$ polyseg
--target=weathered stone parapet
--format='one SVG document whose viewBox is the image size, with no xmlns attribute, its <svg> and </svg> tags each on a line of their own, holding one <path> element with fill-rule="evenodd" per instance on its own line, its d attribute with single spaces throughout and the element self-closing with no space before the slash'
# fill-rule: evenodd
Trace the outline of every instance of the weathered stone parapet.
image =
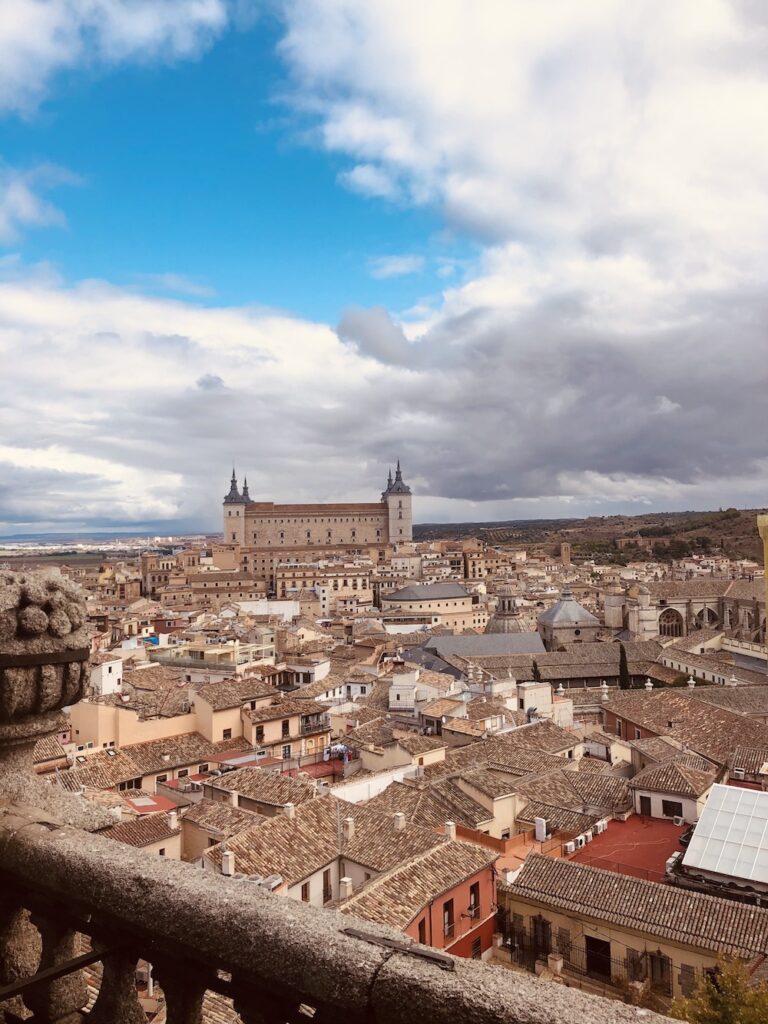
<svg viewBox="0 0 768 1024">
<path fill-rule="evenodd" d="M 593 1024 L 662 1024 L 666 1019 L 652 1013 L 537 980 L 499 967 L 448 956 L 449 970 L 391 948 L 345 934 L 345 929 L 356 928 L 367 934 L 411 944 L 401 933 L 267 893 L 248 880 L 209 874 L 187 864 L 151 856 L 101 837 L 43 823 L 33 808 L 0 807 L 0 883 L 34 902 L 37 915 L 50 902 L 58 915 L 71 915 L 72 925 L 102 942 L 153 962 L 171 1000 L 177 978 L 194 980 L 186 995 L 183 985 L 176 994 L 179 1000 L 198 996 L 199 985 L 229 992 L 248 1020 L 285 1021 L 293 1018 L 299 1003 L 318 1008 L 321 1021 L 333 1018 L 354 1024 L 376 1020 L 402 1024 L 464 1020 L 482 1024 Z"/>
</svg>

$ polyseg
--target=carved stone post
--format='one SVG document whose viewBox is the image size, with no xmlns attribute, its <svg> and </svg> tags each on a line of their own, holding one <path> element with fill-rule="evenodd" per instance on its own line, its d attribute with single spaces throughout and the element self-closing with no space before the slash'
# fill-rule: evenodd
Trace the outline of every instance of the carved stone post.
<svg viewBox="0 0 768 1024">
<path fill-rule="evenodd" d="M 53 573 L 18 573 L 2 571 L 0 575 L 0 797 L 35 806 L 81 827 L 94 828 L 85 820 L 73 820 L 79 815 L 89 817 L 82 801 L 67 799 L 68 795 L 38 779 L 33 772 L 33 751 L 38 740 L 56 734 L 65 724 L 61 709 L 80 701 L 88 685 L 90 646 L 85 626 L 86 610 L 83 592 L 61 575 Z"/>
<path fill-rule="evenodd" d="M 36 742 L 61 730 L 65 722 L 61 709 L 82 699 L 88 680 L 90 647 L 85 627 L 85 603 L 82 592 L 58 573 L 4 573 L 0 571 L 0 808 L 14 802 L 34 806 L 39 821 L 63 822 L 91 830 L 108 822 L 102 810 L 35 777 L 32 758 Z M 0 912 L 0 979 L 14 980 L 35 974 L 38 956 L 42 967 L 54 966 L 71 958 L 75 947 L 75 934 L 65 922 L 36 917 L 36 930 L 14 894 L 5 893 Z M 80 1021 L 79 1009 L 85 1002 L 85 987 L 79 971 L 55 981 L 39 985 L 27 994 L 25 1001 L 41 1021 Z"/>
</svg>

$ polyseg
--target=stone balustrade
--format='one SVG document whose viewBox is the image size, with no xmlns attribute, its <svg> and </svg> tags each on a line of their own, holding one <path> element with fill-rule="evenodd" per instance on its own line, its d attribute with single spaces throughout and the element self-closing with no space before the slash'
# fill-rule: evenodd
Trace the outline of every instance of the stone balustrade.
<svg viewBox="0 0 768 1024">
<path fill-rule="evenodd" d="M 60 708 L 81 696 L 88 657 L 75 606 L 83 607 L 79 596 L 53 578 L 12 577 L 0 576 L 0 764 L 0 1021 L 9 1024 L 29 1019 L 39 1024 L 145 1024 L 146 1016 L 136 996 L 135 969 L 140 958 L 149 962 L 166 999 L 167 1024 L 202 1024 L 202 998 L 209 989 L 230 997 L 244 1024 L 291 1024 L 309 1020 L 353 1024 L 375 1021 L 409 1024 L 466 1021 L 476 1024 L 631 1024 L 661 1024 L 665 1019 L 647 1011 L 596 998 L 493 965 L 446 956 L 413 943 L 400 933 L 268 893 L 246 878 L 229 878 L 137 850 L 99 835 L 99 810 L 31 775 L 31 750 L 36 739 L 58 729 Z M 84 1012 L 87 994 L 82 968 L 98 959 L 103 965 L 99 994 L 89 1013 Z M 81 936 L 88 936 L 91 953 L 83 954 Z M 63 607 L 70 627 L 57 612 Z"/>
</svg>

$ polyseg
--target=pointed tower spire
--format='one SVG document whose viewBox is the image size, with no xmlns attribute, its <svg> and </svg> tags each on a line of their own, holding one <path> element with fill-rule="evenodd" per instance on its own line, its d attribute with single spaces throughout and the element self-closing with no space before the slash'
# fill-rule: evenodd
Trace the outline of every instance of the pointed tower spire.
<svg viewBox="0 0 768 1024">
<path fill-rule="evenodd" d="M 399 457 L 396 464 L 396 470 L 394 480 L 390 482 L 386 493 L 399 494 L 410 494 L 410 488 L 404 483 L 402 473 Z"/>
<path fill-rule="evenodd" d="M 247 481 L 247 477 L 244 477 L 244 483 L 242 493 L 242 499 L 246 502 L 250 502 L 250 498 Z"/>
<path fill-rule="evenodd" d="M 242 498 L 238 490 L 236 474 L 234 466 L 233 466 L 230 489 L 229 493 L 225 496 L 224 501 L 226 503 L 242 502 Z"/>
</svg>

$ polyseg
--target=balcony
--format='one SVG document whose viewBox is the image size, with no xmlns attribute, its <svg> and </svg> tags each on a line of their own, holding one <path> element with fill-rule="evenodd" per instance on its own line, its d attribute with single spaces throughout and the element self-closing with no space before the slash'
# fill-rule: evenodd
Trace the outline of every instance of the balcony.
<svg viewBox="0 0 768 1024">
<path fill-rule="evenodd" d="M 535 980 L 499 967 L 453 957 L 418 945 L 399 932 L 265 891 L 246 878 L 222 876 L 120 844 L 97 833 L 113 821 L 103 808 L 54 787 L 33 774 L 34 742 L 61 729 L 60 709 L 82 699 L 90 673 L 83 601 L 66 580 L 49 589 L 61 589 L 66 602 L 35 616 L 14 606 L 11 583 L 2 582 L 6 610 L 0 651 L 0 1018 L 8 1024 L 31 1019 L 41 1024 L 142 1024 L 147 1020 L 137 998 L 136 967 L 140 958 L 149 962 L 165 1000 L 168 1024 L 200 1024 L 204 993 L 214 991 L 230 998 L 245 1024 L 281 1024 L 313 1018 L 316 1024 L 337 1020 L 358 1024 L 373 1020 L 390 1024 L 422 1024 L 426 1020 L 471 1020 L 479 1024 L 533 1024 L 542 1020 L 542 1000 L 550 1024 L 641 1024 L 638 1010 Z M 83 969 L 99 960 L 104 965 L 91 1010 Z M 665 1019 L 642 1010 L 642 1024 L 664 1024 Z M 46 594 L 46 579 L 29 592 Z M 87 937 L 90 951 L 83 953 L 81 937 Z M 55 625 L 56 634 L 48 630 L 48 612 Z"/>
<path fill-rule="evenodd" d="M 329 723 L 327 719 L 323 719 L 319 720 L 302 720 L 301 725 L 301 734 L 304 735 L 320 733 L 328 730 L 330 727 Z"/>
</svg>

